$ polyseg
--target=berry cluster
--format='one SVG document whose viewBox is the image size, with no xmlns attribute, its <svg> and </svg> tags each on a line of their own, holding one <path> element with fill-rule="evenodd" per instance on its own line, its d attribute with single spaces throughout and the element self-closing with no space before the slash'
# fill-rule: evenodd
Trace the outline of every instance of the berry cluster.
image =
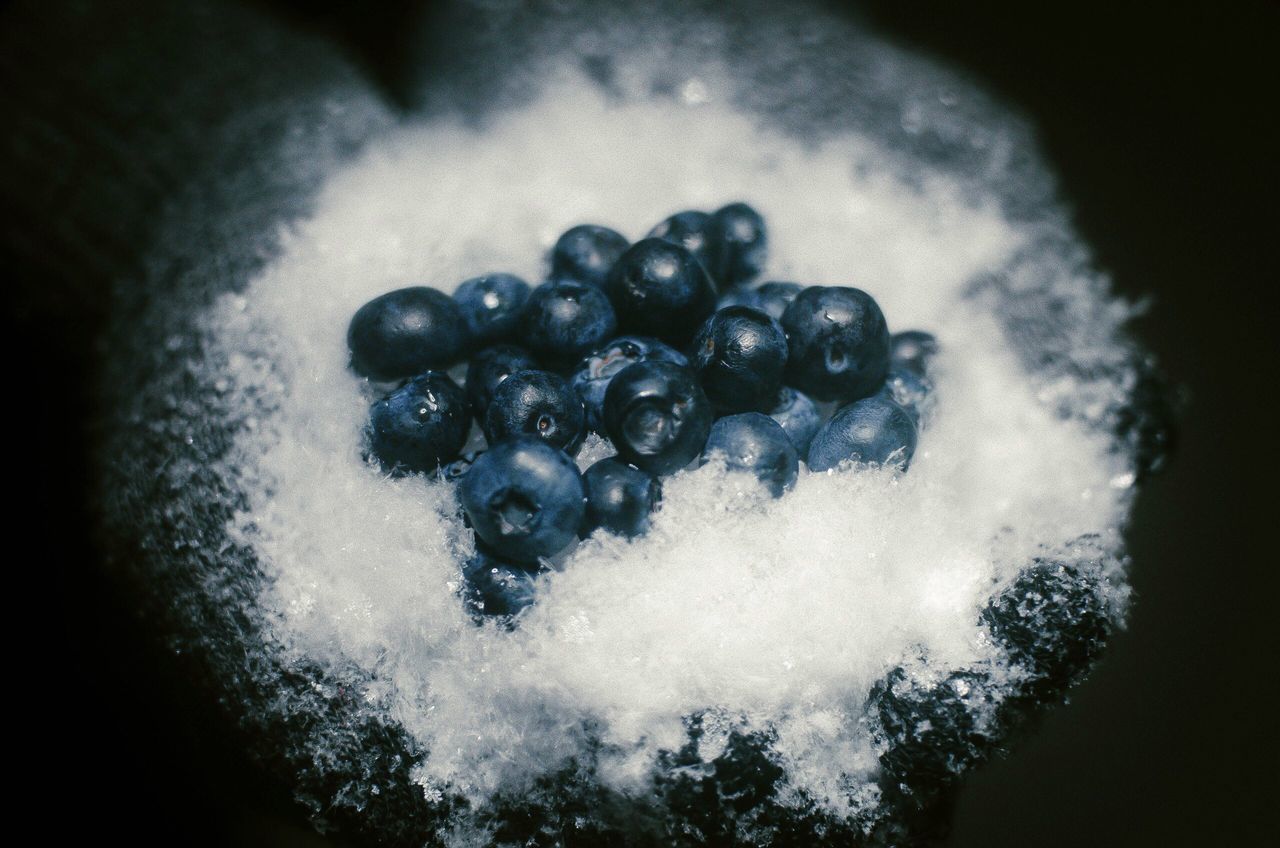
<svg viewBox="0 0 1280 848">
<path fill-rule="evenodd" d="M 400 384 L 370 408 L 368 454 L 387 474 L 437 473 L 457 483 L 459 500 L 476 537 L 477 555 L 465 568 L 469 602 L 476 614 L 513 615 L 532 601 L 535 576 L 552 556 L 599 528 L 631 538 L 645 532 L 661 494 L 660 478 L 716 456 L 732 470 L 753 474 L 775 498 L 795 484 L 801 458 L 816 472 L 847 462 L 908 466 L 916 445 L 921 415 L 931 389 L 925 369 L 937 346 L 931 334 L 913 330 L 890 336 L 883 313 L 871 295 L 852 287 L 808 287 L 786 282 L 752 283 L 762 272 L 767 246 L 764 220 L 751 206 L 736 202 L 710 214 L 693 210 L 672 215 L 635 244 L 609 228 L 581 224 L 562 234 L 551 253 L 549 280 L 534 289 L 515 275 L 495 273 L 464 281 L 452 296 L 419 286 L 389 292 L 360 307 L 347 332 L 353 370 L 372 381 Z M 607 438 L 617 453 L 580 473 L 573 459 L 589 431 Z M 489 448 L 463 454 L 475 417 Z M 462 388 L 444 371 L 469 358 Z"/>
</svg>

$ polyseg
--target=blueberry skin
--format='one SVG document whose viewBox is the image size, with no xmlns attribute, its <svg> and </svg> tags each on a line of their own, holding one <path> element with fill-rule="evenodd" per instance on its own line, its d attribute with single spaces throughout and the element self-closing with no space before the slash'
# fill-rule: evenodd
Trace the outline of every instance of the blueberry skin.
<svg viewBox="0 0 1280 848">
<path fill-rule="evenodd" d="M 775 400 L 783 379 L 788 353 L 787 340 L 778 322 L 762 311 L 743 306 L 730 306 L 715 312 L 699 329 L 691 345 L 691 365 L 716 410 L 721 413 L 768 410 Z"/>
<path fill-rule="evenodd" d="M 808 465 L 812 471 L 826 471 L 846 460 L 864 463 L 881 464 L 892 462 L 906 471 L 917 445 L 917 428 L 908 412 L 889 398 L 878 395 L 854 402 L 840 409 L 814 437 L 808 452 Z"/>
<path fill-rule="evenodd" d="M 455 459 L 466 441 L 470 425 L 470 409 L 464 392 L 444 373 L 430 371 L 411 380 L 371 406 L 369 430 L 370 450 L 387 472 L 399 474 L 431 471 Z"/>
<path fill-rule="evenodd" d="M 800 292 L 785 311 L 781 323 L 788 339 L 789 353 L 786 382 L 821 401 L 850 401 L 869 396 L 879 389 L 888 371 L 890 338 L 883 314 L 873 298 L 865 292 L 852 287 L 809 287 Z"/>
<path fill-rule="evenodd" d="M 701 452 L 711 428 L 712 407 L 691 369 L 671 363 L 658 361 L 645 361 L 629 365 L 614 377 L 605 394 L 603 417 L 606 431 L 622 459 L 656 476 L 668 475 L 685 467 Z"/>
<path fill-rule="evenodd" d="M 894 364 L 890 369 L 884 384 L 876 396 L 891 399 L 906 410 L 919 429 L 922 413 L 928 404 L 933 387 L 928 379 L 909 367 Z"/>
<path fill-rule="evenodd" d="M 774 405 L 768 414 L 772 419 L 777 421 L 790 438 L 800 456 L 807 456 L 810 444 L 821 425 L 820 414 L 813 400 L 806 395 L 788 386 L 783 386 L 779 391 Z"/>
<path fill-rule="evenodd" d="M 748 412 L 719 418 L 713 425 L 701 457 L 702 465 L 715 456 L 723 457 L 729 470 L 750 472 L 764 485 L 774 498 L 780 497 L 785 491 L 793 486 L 798 475 L 798 454 L 794 445 L 781 426 L 771 418 L 758 412 Z"/>
<path fill-rule="evenodd" d="M 689 251 L 679 245 L 652 237 L 636 243 L 623 254 L 610 273 L 607 290 L 623 328 L 630 333 L 657 337 L 677 347 L 683 346 L 701 324 L 715 309 L 716 293 L 708 273 Z"/>
<path fill-rule="evenodd" d="M 622 234 L 609 228 L 595 225 L 580 225 L 571 228 L 559 237 L 551 253 L 551 278 L 570 280 L 603 289 L 611 268 L 631 244 Z"/>
<path fill-rule="evenodd" d="M 566 454 L 534 436 L 519 435 L 493 445 L 479 457 L 458 484 L 458 496 L 467 517 L 480 540 L 498 556 L 514 562 L 531 563 L 559 552 L 572 542 L 583 520 L 585 492 L 582 480 L 574 461 Z"/>
<path fill-rule="evenodd" d="M 939 348 L 936 338 L 932 334 L 917 330 L 909 330 L 893 334 L 891 338 L 890 353 L 892 364 L 910 369 L 922 375 L 926 372 L 929 362 L 937 352 Z"/>
<path fill-rule="evenodd" d="M 618 325 L 614 308 L 604 293 L 598 288 L 571 281 L 552 281 L 537 287 L 529 297 L 517 327 L 517 337 L 520 343 L 547 365 L 557 369 L 571 366 L 583 356 L 614 336 Z"/>
<path fill-rule="evenodd" d="M 535 575 L 520 564 L 506 562 L 490 553 L 480 550 L 462 567 L 465 582 L 464 599 L 467 607 L 477 618 L 489 616 L 514 616 L 535 602 L 536 588 Z"/>
<path fill-rule="evenodd" d="M 524 370 L 514 373 L 496 387 L 485 417 L 483 429 L 488 443 L 493 444 L 516 434 L 528 434 L 538 437 L 551 446 L 575 455 L 586 435 L 585 410 L 578 395 L 564 378 L 550 372 L 539 370 Z"/>
<path fill-rule="evenodd" d="M 526 350 L 517 346 L 503 344 L 487 348 L 474 355 L 468 365 L 465 381 L 467 395 L 477 422 L 483 426 L 486 414 L 496 388 L 512 374 L 522 370 L 538 368 L 537 360 Z"/>
<path fill-rule="evenodd" d="M 474 347 L 481 347 L 504 340 L 513 334 L 521 311 L 529 296 L 530 287 L 523 279 L 507 273 L 493 273 L 467 280 L 460 284 L 453 296 L 462 312 Z"/>
<path fill-rule="evenodd" d="M 740 285 L 758 276 L 763 270 L 767 257 L 767 235 L 763 217 L 752 207 L 744 203 L 738 202 L 726 205 L 713 214 L 719 225 L 723 239 L 721 281 L 726 286 Z"/>
<path fill-rule="evenodd" d="M 649 529 L 651 513 L 661 499 L 661 483 L 655 477 L 615 457 L 608 457 L 593 464 L 583 475 L 587 496 L 586 516 L 580 535 L 584 538 L 599 527 L 630 539 L 643 534 Z"/>
<path fill-rule="evenodd" d="M 668 345 L 654 338 L 642 336 L 622 336 L 613 340 L 581 360 L 571 378 L 571 383 L 585 406 L 588 430 L 603 432 L 603 406 L 605 393 L 614 375 L 629 365 L 641 361 L 654 360 L 671 362 L 683 366 L 688 364 L 686 357 Z"/>
<path fill-rule="evenodd" d="M 674 214 L 658 224 L 650 231 L 647 237 L 662 239 L 682 246 L 692 254 L 708 273 L 713 283 L 718 285 L 724 271 L 725 235 L 720 222 L 715 216 L 699 211 L 688 210 Z"/>
</svg>

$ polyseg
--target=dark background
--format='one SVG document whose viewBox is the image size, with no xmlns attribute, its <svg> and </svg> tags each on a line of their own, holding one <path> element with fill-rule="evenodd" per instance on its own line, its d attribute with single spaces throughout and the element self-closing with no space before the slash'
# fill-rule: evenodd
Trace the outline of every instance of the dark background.
<svg viewBox="0 0 1280 848">
<path fill-rule="evenodd" d="M 853 7 L 887 33 L 958 66 L 1030 117 L 1083 234 L 1122 294 L 1155 298 L 1135 332 L 1189 399 L 1180 417 L 1180 447 L 1168 469 L 1143 489 L 1129 534 L 1137 599 L 1128 630 L 1115 637 L 1103 665 L 1008 758 L 979 770 L 960 793 L 953 842 L 955 846 L 1275 844 L 1280 833 L 1269 809 L 1276 794 L 1275 549 L 1263 545 L 1263 533 L 1274 529 L 1273 451 L 1262 441 L 1276 430 L 1269 403 L 1275 381 L 1276 193 L 1275 64 L 1280 18 L 1273 4 L 985 4 L 871 2 Z M 44 274 L 15 238 L 5 240 L 0 266 L 14 277 L 5 289 L 11 459 L 8 496 L 20 505 L 10 536 L 10 700 L 11 776 L 25 784 L 34 802 L 16 813 L 61 836 L 95 833 L 136 844 L 275 845 L 331 844 L 312 834 L 286 791 L 254 772 L 211 708 L 189 693 L 182 659 L 164 652 L 97 567 L 83 495 L 89 375 L 98 305 L 78 299 L 65 274 Z M 289 24 L 336 41 L 375 78 L 392 87 L 400 69 L 398 35 L 431 19 L 408 3 L 363 4 L 280 2 L 257 4 Z M 0 31 L 22 18 L 0 10 Z"/>
</svg>

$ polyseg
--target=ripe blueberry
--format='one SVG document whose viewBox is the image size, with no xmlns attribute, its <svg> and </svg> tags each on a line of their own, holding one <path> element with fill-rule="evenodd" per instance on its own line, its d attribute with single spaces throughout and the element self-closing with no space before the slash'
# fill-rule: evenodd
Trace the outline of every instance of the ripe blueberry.
<svg viewBox="0 0 1280 848">
<path fill-rule="evenodd" d="M 580 225 L 571 228 L 561 235 L 554 247 L 551 256 L 551 279 L 570 280 L 600 288 L 604 288 L 609 271 L 629 245 L 628 240 L 619 233 L 606 227 L 593 225 Z"/>
<path fill-rule="evenodd" d="M 614 309 L 609 300 L 599 288 L 571 281 L 544 283 L 532 292 L 519 321 L 517 332 L 519 341 L 545 364 L 558 369 L 571 366 L 587 353 L 596 348 L 614 335 L 617 325 Z"/>
<path fill-rule="evenodd" d="M 623 254 L 609 274 L 607 290 L 623 328 L 632 333 L 654 336 L 678 346 L 683 345 L 702 322 L 714 311 L 716 298 L 715 289 L 706 271 L 690 252 L 681 246 L 661 239 L 649 238 L 636 243 Z"/>
<path fill-rule="evenodd" d="M 366 303 L 353 316 L 348 329 L 347 340 L 351 355 L 351 366 L 360 375 L 376 381 L 393 381 L 409 378 L 429 370 L 444 368 L 456 362 L 464 353 L 469 341 L 461 310 L 455 301 L 438 290 L 425 287 L 412 287 L 386 293 Z"/>
<path fill-rule="evenodd" d="M 782 381 L 788 354 L 787 341 L 778 322 L 761 311 L 742 306 L 730 306 L 715 312 L 697 332 L 691 345 L 691 365 L 713 405 L 720 412 L 766 411 L 775 400 Z"/>
<path fill-rule="evenodd" d="M 515 562 L 530 563 L 558 553 L 573 541 L 583 520 L 585 493 L 581 477 L 572 459 L 535 436 L 520 435 L 498 443 L 479 456 L 458 484 L 458 496 L 467 517 L 480 540 L 498 556 Z"/>
<path fill-rule="evenodd" d="M 754 278 L 763 270 L 767 255 L 767 238 L 764 220 L 758 212 L 745 203 L 737 202 L 724 206 L 713 214 L 719 224 L 723 236 L 722 285 L 727 286 L 740 285 Z"/>
<path fill-rule="evenodd" d="M 372 405 L 370 412 L 369 439 L 371 452 L 380 462 L 384 470 L 396 474 L 430 471 L 455 459 L 466 441 L 470 425 L 470 413 L 465 394 L 446 374 L 430 371 L 416 377 Z"/>
<path fill-rule="evenodd" d="M 720 298 L 718 305 L 720 309 L 736 305 L 750 307 L 765 312 L 775 319 L 780 321 L 787 307 L 803 287 L 795 283 L 787 282 L 771 281 L 754 288 L 740 287 L 729 291 Z"/>
<path fill-rule="evenodd" d="M 847 287 L 812 287 L 802 290 L 787 308 L 781 322 L 788 339 L 789 351 L 786 382 L 820 400 L 850 401 L 870 395 L 879 389 L 888 371 L 890 338 L 883 314 L 873 298 L 859 289 Z"/>
<path fill-rule="evenodd" d="M 581 534 L 584 538 L 597 528 L 603 528 L 609 532 L 632 539 L 648 531 L 651 513 L 661 498 L 661 484 L 656 478 L 616 457 L 608 457 L 593 464 L 583 475 L 587 496 L 586 517 Z"/>
<path fill-rule="evenodd" d="M 565 379 L 550 372 L 538 370 L 523 370 L 513 374 L 497 386 L 486 413 L 483 430 L 489 443 L 493 444 L 515 434 L 528 434 L 538 437 L 551 446 L 565 451 L 571 455 L 576 454 L 586 434 L 584 407 L 577 394 Z"/>
<path fill-rule="evenodd" d="M 711 427 L 712 415 L 711 405 L 692 371 L 688 368 L 662 361 L 646 361 L 629 365 L 615 376 L 606 391 L 603 412 L 605 427 L 619 455 L 626 461 L 654 475 L 671 474 L 689 464 L 701 451 Z"/>
<path fill-rule="evenodd" d="M 454 300 L 458 303 L 470 334 L 473 347 L 481 347 L 502 341 L 513 334 L 521 311 L 529 295 L 530 288 L 524 280 L 511 274 L 495 273 L 470 279 L 460 284 L 454 294 Z"/>
</svg>

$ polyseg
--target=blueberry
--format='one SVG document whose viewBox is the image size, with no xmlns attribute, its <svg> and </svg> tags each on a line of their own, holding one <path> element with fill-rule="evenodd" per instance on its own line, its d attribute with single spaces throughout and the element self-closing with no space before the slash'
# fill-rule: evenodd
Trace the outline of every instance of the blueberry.
<svg viewBox="0 0 1280 848">
<path fill-rule="evenodd" d="M 775 281 L 769 281 L 754 289 L 743 287 L 732 289 L 721 297 L 717 307 L 721 309 L 734 305 L 746 306 L 763 311 L 780 321 L 787 307 L 803 287 L 796 283 Z"/>
<path fill-rule="evenodd" d="M 878 395 L 854 402 L 840 409 L 815 435 L 808 451 L 808 465 L 812 471 L 824 471 L 835 467 L 845 460 L 867 463 L 882 464 L 892 462 L 899 465 L 905 470 L 909 464 L 917 444 L 917 428 L 909 413 L 891 399 Z"/>
<path fill-rule="evenodd" d="M 351 366 L 360 375 L 378 381 L 394 381 L 412 377 L 428 370 L 448 367 L 462 357 L 469 342 L 466 326 L 457 302 L 441 292 L 427 287 L 412 287 L 386 293 L 368 302 L 355 313 L 348 328 L 347 340 L 351 355 Z"/>
<path fill-rule="evenodd" d="M 700 211 L 684 211 L 669 217 L 654 227 L 647 238 L 657 238 L 682 246 L 690 252 L 704 268 L 714 283 L 718 283 L 724 270 L 725 234 L 718 219 L 714 216 Z"/>
<path fill-rule="evenodd" d="M 684 355 L 657 339 L 641 336 L 622 336 L 611 341 L 582 360 L 572 376 L 571 383 L 583 402 L 586 410 L 588 429 L 601 433 L 604 429 L 602 415 L 605 392 L 614 375 L 633 362 L 652 360 L 671 362 L 682 366 L 688 364 Z"/>
<path fill-rule="evenodd" d="M 516 562 L 530 562 L 556 554 L 572 542 L 583 520 L 585 491 L 578 469 L 570 457 L 534 436 L 520 435 L 493 445 L 479 457 L 458 484 L 458 496 L 467 517 L 480 540 L 500 557 Z"/>
<path fill-rule="evenodd" d="M 890 338 L 883 314 L 873 298 L 859 289 L 847 287 L 812 287 L 802 290 L 787 308 L 781 322 L 790 344 L 786 382 L 822 401 L 851 401 L 871 395 L 879 389 L 888 371 Z"/>
<path fill-rule="evenodd" d="M 506 562 L 488 552 L 478 550 L 474 557 L 463 566 L 463 575 L 465 582 L 464 598 L 470 611 L 477 616 L 514 616 L 532 604 L 535 599 L 536 585 L 535 574 L 518 564 Z"/>
<path fill-rule="evenodd" d="M 780 425 L 770 417 L 757 412 L 748 412 L 719 418 L 712 427 L 701 457 L 703 464 L 715 456 L 723 458 L 730 470 L 748 472 L 754 475 L 776 499 L 794 484 L 798 474 L 798 456 L 795 446 Z"/>
<path fill-rule="evenodd" d="M 593 225 L 579 225 L 568 230 L 560 236 L 553 249 L 551 257 L 551 278 L 570 280 L 603 289 L 610 269 L 629 246 L 628 240 L 619 233 L 606 227 Z"/>
<path fill-rule="evenodd" d="M 806 456 L 811 442 L 821 425 L 821 418 L 815 403 L 806 395 L 790 387 L 783 386 L 779 391 L 769 416 L 779 424 L 791 439 L 799 455 Z"/>
<path fill-rule="evenodd" d="M 921 416 L 929 401 L 933 386 L 926 377 L 906 366 L 894 365 L 890 370 L 881 389 L 876 396 L 886 397 L 896 402 L 906 410 L 918 428 L 921 422 Z"/>
<path fill-rule="evenodd" d="M 495 273 L 470 279 L 460 284 L 453 296 L 461 310 L 474 346 L 479 347 L 499 342 L 512 335 L 516 327 L 520 313 L 528 298 L 531 287 L 523 280 L 511 274 Z"/>
<path fill-rule="evenodd" d="M 761 215 L 749 205 L 737 201 L 723 207 L 713 214 L 720 226 L 723 238 L 722 283 L 726 286 L 740 285 L 758 276 L 763 269 L 767 256 L 767 237 L 764 221 Z"/>
<path fill-rule="evenodd" d="M 488 443 L 493 444 L 513 435 L 526 434 L 536 436 L 551 446 L 563 450 L 572 455 L 577 453 L 586 434 L 584 407 L 577 394 L 565 379 L 550 372 L 538 370 L 523 370 L 513 374 L 496 387 L 485 417 L 483 429 Z"/>
<path fill-rule="evenodd" d="M 656 478 L 616 457 L 608 457 L 593 464 L 583 475 L 587 495 L 586 518 L 581 534 L 585 537 L 597 528 L 603 528 L 609 532 L 631 538 L 641 535 L 648 530 L 651 513 L 661 498 L 661 484 Z"/>
<path fill-rule="evenodd" d="M 730 306 L 715 312 L 699 329 L 691 344 L 691 365 L 713 405 L 719 412 L 737 412 L 767 410 L 773 402 L 781 385 L 788 354 L 787 341 L 778 322 L 761 311 L 742 306 Z"/>
<path fill-rule="evenodd" d="M 465 381 L 467 394 L 477 421 L 483 426 L 487 410 L 497 387 L 512 374 L 518 371 L 539 367 L 536 359 L 527 351 L 517 346 L 504 344 L 487 348 L 474 355 L 468 365 Z"/>
<path fill-rule="evenodd" d="M 440 470 L 439 475 L 442 480 L 455 483 L 468 472 L 475 461 L 485 451 L 479 450 L 466 452 L 453 461 L 443 466 Z"/>
<path fill-rule="evenodd" d="M 619 455 L 626 461 L 654 475 L 671 474 L 689 464 L 701 451 L 711 427 L 712 415 L 711 405 L 690 368 L 662 361 L 645 361 L 629 365 L 615 376 L 606 391 L 603 412 L 605 427 Z"/>
<path fill-rule="evenodd" d="M 571 281 L 548 282 L 536 288 L 530 296 L 518 326 L 518 340 L 539 359 L 554 368 L 568 367 L 613 336 L 617 327 L 615 312 L 609 300 L 599 288 Z"/>
<path fill-rule="evenodd" d="M 371 451 L 386 471 L 394 473 L 427 472 L 453 460 L 466 442 L 470 425 L 470 412 L 465 393 L 446 374 L 430 371 L 413 379 L 372 405 L 370 412 L 369 438 Z"/>
<path fill-rule="evenodd" d="M 638 334 L 655 336 L 681 347 L 697 328 L 715 309 L 716 293 L 710 278 L 705 270 L 689 251 L 677 244 L 650 238 L 636 243 L 623 254 L 609 275 L 607 290 L 624 329 Z"/>
<path fill-rule="evenodd" d="M 938 343 L 933 335 L 923 331 L 910 330 L 892 334 L 890 352 L 893 365 L 905 367 L 923 375 L 926 371 L 929 362 L 938 350 Z"/>
</svg>

